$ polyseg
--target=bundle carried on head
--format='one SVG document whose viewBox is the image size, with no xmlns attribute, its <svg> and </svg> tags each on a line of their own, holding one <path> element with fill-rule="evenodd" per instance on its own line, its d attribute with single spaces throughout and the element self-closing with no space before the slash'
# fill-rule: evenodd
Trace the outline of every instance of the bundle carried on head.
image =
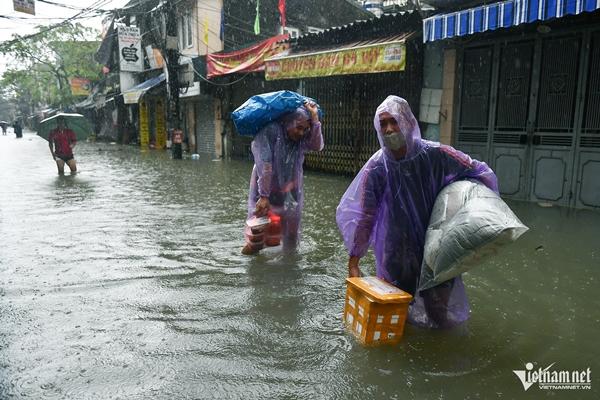
<svg viewBox="0 0 600 400">
<path fill-rule="evenodd" d="M 292 91 L 283 90 L 281 91 L 271 92 L 253 96 L 232 112 L 232 118 L 239 134 L 246 136 L 254 136 L 266 125 L 271 122 L 277 120 L 284 115 L 294 111 L 308 100 L 316 103 L 314 99 L 304 96 Z M 321 117 L 321 111 L 319 107 L 319 114 Z"/>
</svg>

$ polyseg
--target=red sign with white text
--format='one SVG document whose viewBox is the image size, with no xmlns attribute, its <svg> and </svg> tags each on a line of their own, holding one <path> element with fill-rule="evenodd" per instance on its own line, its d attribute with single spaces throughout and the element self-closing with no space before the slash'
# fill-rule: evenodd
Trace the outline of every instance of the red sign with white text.
<svg viewBox="0 0 600 400">
<path fill-rule="evenodd" d="M 281 53 L 289 48 L 289 43 L 277 43 L 289 39 L 289 34 L 274 36 L 255 45 L 241 50 L 229 53 L 211 54 L 207 54 L 207 64 L 208 78 L 235 73 L 264 71 L 265 65 L 263 60 Z"/>
</svg>

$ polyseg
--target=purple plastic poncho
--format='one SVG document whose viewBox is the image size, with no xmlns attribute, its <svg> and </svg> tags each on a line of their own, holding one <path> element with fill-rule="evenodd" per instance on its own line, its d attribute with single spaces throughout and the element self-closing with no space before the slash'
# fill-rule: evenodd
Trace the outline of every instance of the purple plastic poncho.
<svg viewBox="0 0 600 400">
<path fill-rule="evenodd" d="M 321 151 L 324 145 L 320 122 L 313 123 L 309 131 L 298 141 L 291 140 L 288 135 L 287 129 L 297 124 L 310 119 L 308 111 L 303 107 L 299 107 L 296 111 L 284 116 L 277 121 L 267 125 L 259 131 L 252 142 L 251 147 L 255 162 L 250 180 L 250 185 L 248 201 L 248 219 L 254 214 L 256 203 L 261 196 L 268 196 L 272 211 L 281 216 L 282 232 L 282 243 L 284 249 L 294 249 L 299 239 L 301 213 L 303 208 L 303 172 L 304 152 L 309 151 Z"/>
<path fill-rule="evenodd" d="M 497 193 L 497 179 L 492 170 L 486 165 L 449 146 L 421 139 L 419 126 L 406 101 L 398 96 L 388 96 L 375 112 L 374 123 L 381 148 L 367 162 L 359 172 L 343 196 L 336 212 L 337 222 L 350 256 L 363 257 L 372 244 L 376 259 L 376 275 L 413 295 L 414 299 L 409 308 L 408 322 L 427 327 L 451 327 L 468 319 L 469 307 L 464 287 L 460 276 L 435 287 L 416 293 L 422 263 L 426 231 L 437 194 L 448 184 L 458 180 L 469 178 L 479 180 Z M 390 150 L 384 147 L 379 117 L 382 112 L 387 112 L 393 116 L 406 140 L 407 154 L 397 161 Z"/>
</svg>

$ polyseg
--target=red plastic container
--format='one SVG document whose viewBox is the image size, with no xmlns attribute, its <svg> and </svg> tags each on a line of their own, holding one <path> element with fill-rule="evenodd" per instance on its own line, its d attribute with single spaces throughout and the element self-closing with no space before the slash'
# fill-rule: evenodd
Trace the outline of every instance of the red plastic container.
<svg viewBox="0 0 600 400">
<path fill-rule="evenodd" d="M 256 217 L 252 217 L 246 221 L 246 227 L 245 231 L 246 243 L 254 250 L 259 250 L 263 248 L 265 244 L 265 240 L 266 232 L 268 229 L 270 221 L 269 218 L 263 217 L 260 218 Z"/>
<path fill-rule="evenodd" d="M 270 220 L 270 224 L 266 230 L 266 234 L 265 245 L 268 246 L 278 246 L 281 241 L 281 217 L 277 214 L 270 211 L 268 214 Z"/>
</svg>

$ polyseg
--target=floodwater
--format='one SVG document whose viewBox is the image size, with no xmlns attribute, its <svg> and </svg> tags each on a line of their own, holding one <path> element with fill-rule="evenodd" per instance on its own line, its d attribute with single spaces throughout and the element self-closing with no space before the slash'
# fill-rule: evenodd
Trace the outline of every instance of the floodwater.
<svg viewBox="0 0 600 400">
<path fill-rule="evenodd" d="M 297 255 L 281 256 L 275 249 L 254 258 L 240 255 L 250 163 L 246 161 L 170 160 L 168 152 L 140 152 L 136 147 L 84 142 L 75 148 L 80 174 L 58 176 L 45 141 L 27 132 L 23 139 L 0 135 L 0 399 L 386 399 L 597 398 L 600 389 L 597 339 L 600 325 L 600 214 L 512 202 L 511 207 L 531 229 L 500 258 L 491 261 L 463 276 L 473 308 L 469 323 L 451 331 L 430 331 L 407 326 L 402 342 L 394 347 L 364 348 L 344 330 L 342 322 L 347 257 L 334 221 L 335 208 L 350 178 L 307 172 L 303 240 Z M 526 391 L 512 370 L 523 370 L 529 361 L 537 368 L 572 371 L 591 368 L 592 390 L 548 390 L 533 386 Z M 373 274 L 373 258 L 362 261 L 363 272 Z"/>
</svg>

